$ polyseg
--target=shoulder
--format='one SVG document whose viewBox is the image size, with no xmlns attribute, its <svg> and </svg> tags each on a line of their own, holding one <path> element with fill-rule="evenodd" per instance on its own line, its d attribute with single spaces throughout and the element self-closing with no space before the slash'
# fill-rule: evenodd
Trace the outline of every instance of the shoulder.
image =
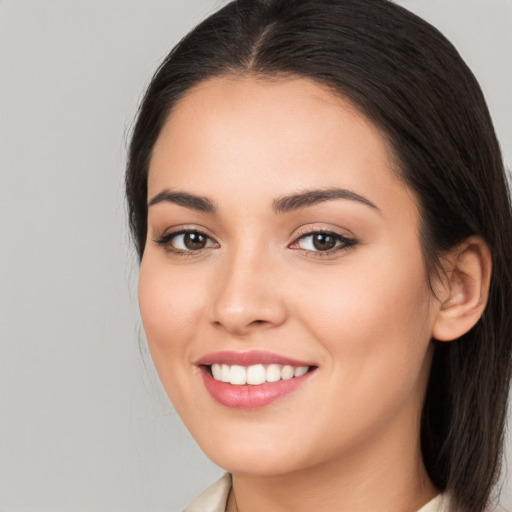
<svg viewBox="0 0 512 512">
<path fill-rule="evenodd" d="M 416 512 L 458 512 L 452 505 L 452 501 L 449 494 L 440 494 L 424 506 Z M 512 512 L 505 509 L 499 505 L 493 505 L 486 509 L 486 512 Z"/>
<path fill-rule="evenodd" d="M 183 512 L 225 512 L 227 501 L 231 487 L 231 476 L 229 473 L 225 473 L 222 477 L 200 494 Z"/>
<path fill-rule="evenodd" d="M 420 509 L 416 512 L 452 512 L 450 506 L 450 497 L 446 494 L 440 494 L 426 504 Z"/>
</svg>

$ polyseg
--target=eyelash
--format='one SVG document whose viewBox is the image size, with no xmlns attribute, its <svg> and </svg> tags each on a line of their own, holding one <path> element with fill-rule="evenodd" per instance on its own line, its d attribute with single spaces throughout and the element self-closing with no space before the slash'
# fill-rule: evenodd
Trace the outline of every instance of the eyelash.
<svg viewBox="0 0 512 512">
<path fill-rule="evenodd" d="M 342 251 L 347 251 L 353 248 L 357 244 L 357 240 L 353 239 L 331 230 L 323 229 L 313 229 L 315 230 L 306 231 L 299 234 L 295 241 L 290 244 L 289 247 L 297 244 L 302 240 L 315 235 L 323 235 L 331 237 L 335 240 L 337 245 L 333 248 L 325 251 L 317 250 L 311 250 L 303 249 L 307 255 L 313 255 L 317 257 L 326 257 Z"/>
<path fill-rule="evenodd" d="M 309 237 L 320 234 L 334 238 L 336 242 L 336 247 L 324 251 L 320 250 L 315 250 L 301 249 L 308 255 L 313 255 L 316 257 L 325 257 L 343 251 L 347 251 L 351 249 L 357 244 L 357 240 L 345 236 L 333 231 L 322 229 L 317 229 L 309 231 L 305 231 L 299 234 L 295 240 L 288 247 L 294 250 L 302 250 L 299 248 L 293 248 L 292 246 Z M 197 235 L 205 237 L 207 241 L 212 241 L 218 245 L 208 234 L 196 229 L 181 229 L 181 230 L 165 234 L 154 240 L 156 244 L 163 247 L 168 251 L 181 256 L 192 256 L 201 254 L 206 249 L 212 248 L 211 246 L 195 250 L 193 249 L 183 250 L 172 246 L 172 241 L 181 235 Z"/>
<path fill-rule="evenodd" d="M 181 235 L 193 235 L 193 234 L 205 237 L 207 241 L 213 241 L 212 237 L 201 231 L 196 229 L 181 229 L 181 230 L 164 234 L 159 238 L 155 239 L 154 242 L 158 245 L 163 247 L 168 251 L 181 256 L 193 256 L 202 253 L 204 249 L 209 248 L 207 247 L 196 250 L 191 249 L 185 250 L 174 247 L 173 248 L 172 241 Z"/>
</svg>

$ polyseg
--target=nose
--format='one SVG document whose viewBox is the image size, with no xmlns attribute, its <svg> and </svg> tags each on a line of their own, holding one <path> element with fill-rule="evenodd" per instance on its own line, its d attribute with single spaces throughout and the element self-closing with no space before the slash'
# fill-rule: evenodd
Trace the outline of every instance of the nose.
<svg viewBox="0 0 512 512">
<path fill-rule="evenodd" d="M 272 258 L 265 258 L 258 254 L 246 254 L 234 255 L 222 263 L 222 267 L 217 275 L 213 295 L 211 319 L 215 327 L 224 329 L 231 334 L 237 336 L 244 336 L 256 331 L 277 327 L 285 322 L 287 315 L 282 287 L 279 285 L 280 277 L 276 264 L 271 261 Z"/>
</svg>

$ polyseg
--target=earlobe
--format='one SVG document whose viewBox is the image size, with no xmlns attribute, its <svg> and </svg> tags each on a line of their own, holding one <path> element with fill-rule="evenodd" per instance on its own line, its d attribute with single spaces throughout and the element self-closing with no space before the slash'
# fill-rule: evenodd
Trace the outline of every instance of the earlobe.
<svg viewBox="0 0 512 512">
<path fill-rule="evenodd" d="M 446 263 L 445 272 L 440 284 L 441 291 L 438 295 L 439 301 L 439 306 L 433 326 L 432 337 L 440 341 L 452 341 L 469 331 L 478 321 L 482 315 L 487 303 L 492 269 L 492 260 L 488 245 L 479 237 L 470 237 L 451 251 L 444 259 Z"/>
</svg>

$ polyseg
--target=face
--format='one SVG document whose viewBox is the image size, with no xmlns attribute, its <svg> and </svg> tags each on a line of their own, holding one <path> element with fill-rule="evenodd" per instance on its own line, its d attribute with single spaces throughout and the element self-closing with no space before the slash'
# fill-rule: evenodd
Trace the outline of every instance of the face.
<svg viewBox="0 0 512 512">
<path fill-rule="evenodd" d="M 175 106 L 155 146 L 148 177 L 148 235 L 140 272 L 139 295 L 141 314 L 151 353 L 164 388 L 182 419 L 203 450 L 215 463 L 234 473 L 283 474 L 315 466 L 338 463 L 366 452 L 418 442 L 420 413 L 428 375 L 431 332 L 436 310 L 428 289 L 418 234 L 419 219 L 415 196 L 398 180 L 392 153 L 380 131 L 348 102 L 306 79 L 269 80 L 233 77 L 213 79 L 194 88 Z"/>
</svg>

